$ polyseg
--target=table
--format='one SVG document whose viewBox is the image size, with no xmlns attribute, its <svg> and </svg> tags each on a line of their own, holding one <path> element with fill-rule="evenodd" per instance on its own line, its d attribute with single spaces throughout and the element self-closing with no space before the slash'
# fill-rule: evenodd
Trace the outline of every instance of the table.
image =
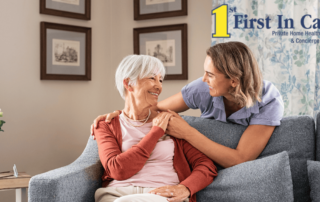
<svg viewBox="0 0 320 202">
<path fill-rule="evenodd" d="M 19 173 L 18 177 L 14 177 L 13 174 L 13 172 L 3 172 L 1 173 L 0 174 L 0 191 L 4 190 L 8 190 L 15 189 L 16 195 L 16 202 L 27 202 L 27 190 L 31 176 L 23 172 Z"/>
</svg>

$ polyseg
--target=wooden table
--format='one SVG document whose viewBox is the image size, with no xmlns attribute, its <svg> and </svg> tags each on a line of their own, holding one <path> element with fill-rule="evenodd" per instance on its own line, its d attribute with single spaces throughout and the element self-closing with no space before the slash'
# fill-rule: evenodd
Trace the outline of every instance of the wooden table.
<svg viewBox="0 0 320 202">
<path fill-rule="evenodd" d="M 13 172 L 1 172 L 0 175 L 0 191 L 5 190 L 15 189 L 16 191 L 16 202 L 27 202 L 27 190 L 31 176 L 23 172 L 19 173 L 18 177 L 13 176 Z"/>
</svg>

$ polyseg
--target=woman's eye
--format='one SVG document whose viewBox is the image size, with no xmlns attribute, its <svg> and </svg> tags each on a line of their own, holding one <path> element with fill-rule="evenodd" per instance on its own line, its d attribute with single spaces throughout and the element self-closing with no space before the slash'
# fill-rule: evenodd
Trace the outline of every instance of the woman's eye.
<svg viewBox="0 0 320 202">
<path fill-rule="evenodd" d="M 161 84 L 163 81 L 164 80 L 160 80 Z"/>
<path fill-rule="evenodd" d="M 156 78 L 153 77 L 149 78 L 154 80 Z"/>
</svg>

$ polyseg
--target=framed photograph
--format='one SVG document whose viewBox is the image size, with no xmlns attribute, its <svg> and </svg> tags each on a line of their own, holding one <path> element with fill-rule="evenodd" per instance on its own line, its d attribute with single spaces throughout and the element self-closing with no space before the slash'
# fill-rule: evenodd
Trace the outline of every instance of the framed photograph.
<svg viewBox="0 0 320 202">
<path fill-rule="evenodd" d="M 91 80 L 91 28 L 66 25 L 45 22 L 41 22 L 40 26 L 41 34 L 40 32 L 41 38 L 40 67 L 41 71 L 40 80 Z"/>
<path fill-rule="evenodd" d="M 188 80 L 188 65 L 187 28 L 187 24 L 177 24 L 173 25 L 153 27 L 135 28 L 134 31 L 134 54 L 150 55 L 156 57 L 162 61 L 166 69 L 166 73 L 165 80 Z"/>
<path fill-rule="evenodd" d="M 72 18 L 86 20 L 90 20 L 91 18 L 91 0 L 40 0 L 40 13 L 43 14 L 53 15 L 58 16 Z"/>
<path fill-rule="evenodd" d="M 170 17 L 181 16 L 187 15 L 187 0 L 134 0 L 134 20 L 142 20 L 160 18 Z"/>
</svg>

